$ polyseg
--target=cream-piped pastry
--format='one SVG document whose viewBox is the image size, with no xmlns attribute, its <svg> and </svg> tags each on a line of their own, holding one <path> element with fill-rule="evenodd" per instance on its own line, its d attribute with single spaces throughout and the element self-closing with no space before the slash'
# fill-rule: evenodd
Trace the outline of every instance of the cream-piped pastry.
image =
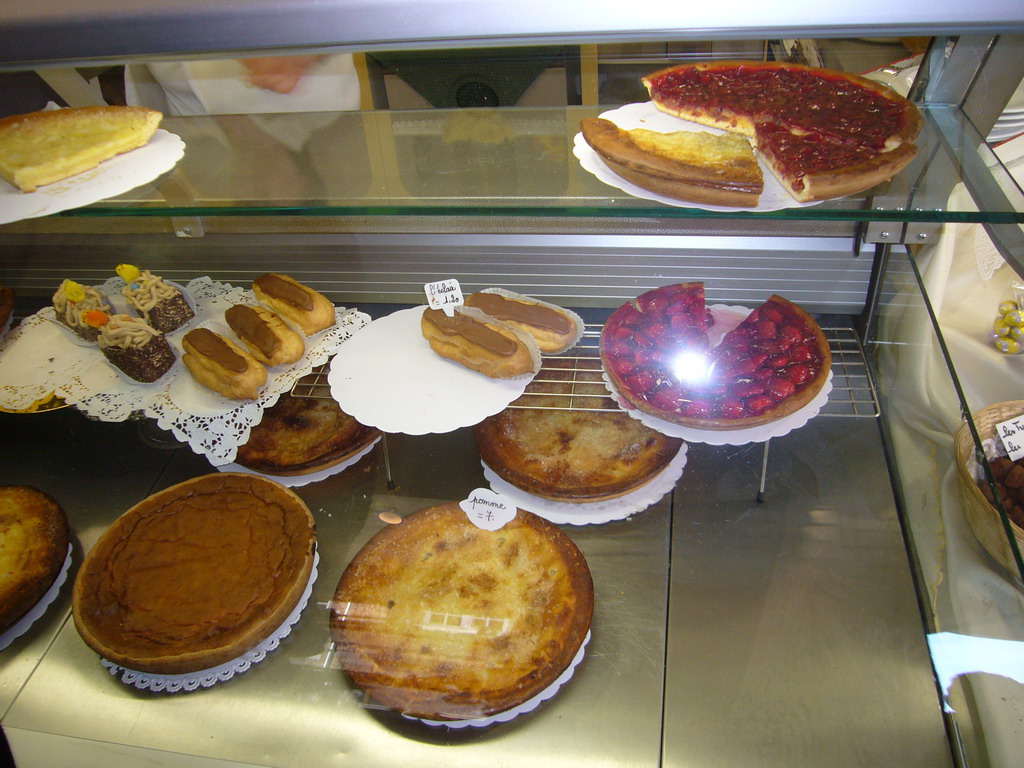
<svg viewBox="0 0 1024 768">
<path fill-rule="evenodd" d="M 62 281 L 52 298 L 56 319 L 80 337 L 88 341 L 96 341 L 100 331 L 86 322 L 84 316 L 87 311 L 96 310 L 109 313 L 112 309 L 107 299 L 97 288 L 83 285 L 68 279 Z"/>
<path fill-rule="evenodd" d="M 115 271 L 127 283 L 121 291 L 132 307 L 154 328 L 164 333 L 170 333 L 184 326 L 194 318 L 195 314 L 184 295 L 179 289 L 165 282 L 163 278 L 152 274 L 149 270 L 140 270 L 132 264 L 119 264 Z"/>
<path fill-rule="evenodd" d="M 174 351 L 162 333 L 151 327 L 143 319 L 123 314 L 108 315 L 104 312 L 93 310 L 85 314 L 86 321 L 98 330 L 97 344 L 107 359 L 130 378 L 143 383 L 151 383 L 163 376 L 172 366 L 177 358 Z"/>
</svg>

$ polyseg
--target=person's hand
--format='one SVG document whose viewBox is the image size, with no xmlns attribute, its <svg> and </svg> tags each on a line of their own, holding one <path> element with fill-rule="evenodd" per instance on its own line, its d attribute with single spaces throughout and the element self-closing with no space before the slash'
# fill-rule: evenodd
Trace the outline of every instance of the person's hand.
<svg viewBox="0 0 1024 768">
<path fill-rule="evenodd" d="M 322 59 L 323 55 L 300 55 L 296 56 L 249 58 L 240 60 L 248 73 L 249 83 L 262 89 L 284 94 L 292 92 L 304 75 L 317 63 Z"/>
</svg>

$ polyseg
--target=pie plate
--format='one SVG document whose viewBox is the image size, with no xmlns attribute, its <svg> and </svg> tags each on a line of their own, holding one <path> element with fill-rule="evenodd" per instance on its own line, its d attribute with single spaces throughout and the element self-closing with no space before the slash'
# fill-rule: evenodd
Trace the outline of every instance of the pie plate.
<svg viewBox="0 0 1024 768">
<path fill-rule="evenodd" d="M 685 468 L 687 447 L 685 441 L 671 462 L 655 476 L 641 487 L 614 499 L 575 503 L 550 500 L 530 494 L 514 486 L 500 477 L 487 464 L 482 462 L 485 477 L 493 491 L 509 498 L 517 507 L 533 513 L 558 525 L 577 525 L 600 524 L 626 519 L 645 510 L 674 489 Z"/>
<path fill-rule="evenodd" d="M 417 720 L 428 725 L 459 729 L 470 727 L 487 727 L 496 723 L 507 722 L 521 715 L 532 711 L 545 701 L 553 697 L 564 684 L 573 676 L 575 669 L 583 659 L 585 649 L 591 638 L 591 633 L 589 630 L 575 656 L 568 666 L 553 683 L 533 697 L 525 702 L 508 710 L 483 718 L 466 720 L 446 721 L 430 720 L 403 715 L 406 719 Z"/>
<path fill-rule="evenodd" d="M 4 180 L 0 180 L 0 224 L 48 215 L 84 206 L 122 194 L 153 180 L 173 168 L 184 155 L 185 144 L 179 136 L 159 128 L 146 145 L 109 159 L 94 168 L 61 181 L 40 187 L 35 192 L 25 193 Z"/>
<path fill-rule="evenodd" d="M 61 570 L 48 590 L 32 608 L 18 621 L 0 635 L 0 651 L 6 649 L 13 641 L 27 632 L 31 627 L 46 611 L 49 606 L 56 598 L 67 577 L 72 559 L 72 546 L 69 542 L 67 555 Z"/>
<path fill-rule="evenodd" d="M 710 205 L 679 200 L 663 196 L 637 186 L 623 179 L 608 168 L 597 153 L 586 142 L 581 133 L 576 133 L 573 152 L 583 168 L 604 183 L 617 188 L 637 198 L 652 200 L 671 206 L 726 212 L 750 211 L 755 212 L 765 212 L 818 205 L 821 201 L 799 203 L 785 190 L 762 160 L 758 157 L 764 180 L 764 190 L 756 207 L 735 207 Z M 680 131 L 705 132 L 722 135 L 725 131 L 682 119 L 658 110 L 652 102 L 629 104 L 599 115 L 625 130 L 641 128 L 664 133 Z"/>
<path fill-rule="evenodd" d="M 371 322 L 340 347 L 332 361 L 328 379 L 333 397 L 344 411 L 361 423 L 388 432 L 416 435 L 448 432 L 474 424 L 501 411 L 522 394 L 534 375 L 528 374 L 510 379 L 492 379 L 436 354 L 423 337 L 420 328 L 420 318 L 425 307 L 419 306 L 401 310 Z"/>
<path fill-rule="evenodd" d="M 262 662 L 267 654 L 277 649 L 284 638 L 290 634 L 293 625 L 297 623 L 308 601 L 318 575 L 319 549 L 314 551 L 312 569 L 305 589 L 293 610 L 277 629 L 257 645 L 237 658 L 212 668 L 188 673 L 165 675 L 141 672 L 130 669 L 101 658 L 102 665 L 108 668 L 111 675 L 119 677 L 122 683 L 133 686 L 138 689 L 169 693 L 190 692 L 202 688 L 207 688 L 248 671 L 252 665 Z"/>
<path fill-rule="evenodd" d="M 318 482 L 340 473 L 357 463 L 372 450 L 383 439 L 379 436 L 368 445 L 350 457 L 335 465 L 308 474 L 296 475 L 278 475 L 256 471 L 235 463 L 217 466 L 217 471 L 259 475 L 273 480 L 286 487 L 299 487 Z"/>
<path fill-rule="evenodd" d="M 745 445 L 751 443 L 764 442 L 774 437 L 780 437 L 803 426 L 818 413 L 825 404 L 832 389 L 832 371 L 819 392 L 809 403 L 793 413 L 770 423 L 754 427 L 730 430 L 706 430 L 683 426 L 651 415 L 637 409 L 622 397 L 606 373 L 602 373 L 604 382 L 611 395 L 624 411 L 650 428 L 669 436 L 680 438 L 688 442 L 716 445 Z M 753 311 L 745 307 L 712 304 L 709 308 L 715 321 L 708 334 L 710 348 L 717 346 L 728 332 L 741 323 Z"/>
</svg>

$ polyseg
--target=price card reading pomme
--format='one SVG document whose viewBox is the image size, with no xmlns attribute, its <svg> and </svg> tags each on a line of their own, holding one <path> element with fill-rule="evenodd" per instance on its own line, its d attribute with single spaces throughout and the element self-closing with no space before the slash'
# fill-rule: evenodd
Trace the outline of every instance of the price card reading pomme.
<svg viewBox="0 0 1024 768">
<path fill-rule="evenodd" d="M 443 310 L 450 318 L 454 313 L 454 308 L 464 303 L 460 285 L 457 279 L 448 279 L 425 284 L 424 289 L 430 308 Z"/>
<path fill-rule="evenodd" d="M 1013 461 L 1024 457 L 1024 414 L 1002 422 L 996 425 L 996 433 L 1001 441 L 1009 459 Z"/>
<path fill-rule="evenodd" d="M 516 517 L 518 507 L 507 498 L 487 488 L 477 488 L 470 494 L 468 498 L 460 502 L 460 506 L 472 523 L 480 528 L 491 531 L 497 530 Z"/>
</svg>

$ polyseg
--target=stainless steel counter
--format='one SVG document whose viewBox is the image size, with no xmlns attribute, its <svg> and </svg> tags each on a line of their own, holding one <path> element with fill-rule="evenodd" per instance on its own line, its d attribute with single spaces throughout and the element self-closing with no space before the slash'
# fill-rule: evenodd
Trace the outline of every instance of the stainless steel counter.
<svg viewBox="0 0 1024 768">
<path fill-rule="evenodd" d="M 761 447 L 690 446 L 687 468 L 674 495 L 626 522 L 566 528 L 584 552 L 595 578 L 596 604 L 592 641 L 576 674 L 557 696 L 532 713 L 485 730 L 432 728 L 374 708 L 353 690 L 334 662 L 327 629 L 327 605 L 346 562 L 381 524 L 376 515 L 387 508 L 403 514 L 441 499 L 463 498 L 484 481 L 469 430 L 437 436 L 387 438 L 394 490 L 388 488 L 381 446 L 352 470 L 299 491 L 316 516 L 321 560 L 313 596 L 294 632 L 263 663 L 225 683 L 189 694 L 144 694 L 110 676 L 67 619 L 69 590 L 14 654 L 5 651 L 1 673 L 10 690 L 3 725 L 19 768 L 42 766 L 365 766 L 596 765 L 619 766 L 939 766 L 952 764 L 875 420 L 821 416 L 803 429 L 771 442 L 764 504 L 756 503 L 762 456 Z M 53 493 L 67 508 L 82 549 L 88 549 L 104 526 L 148 492 L 213 469 L 185 447 L 165 451 L 142 444 L 132 424 L 97 424 L 69 410 L 32 416 L 0 414 L 0 482 L 30 482 Z"/>
</svg>

